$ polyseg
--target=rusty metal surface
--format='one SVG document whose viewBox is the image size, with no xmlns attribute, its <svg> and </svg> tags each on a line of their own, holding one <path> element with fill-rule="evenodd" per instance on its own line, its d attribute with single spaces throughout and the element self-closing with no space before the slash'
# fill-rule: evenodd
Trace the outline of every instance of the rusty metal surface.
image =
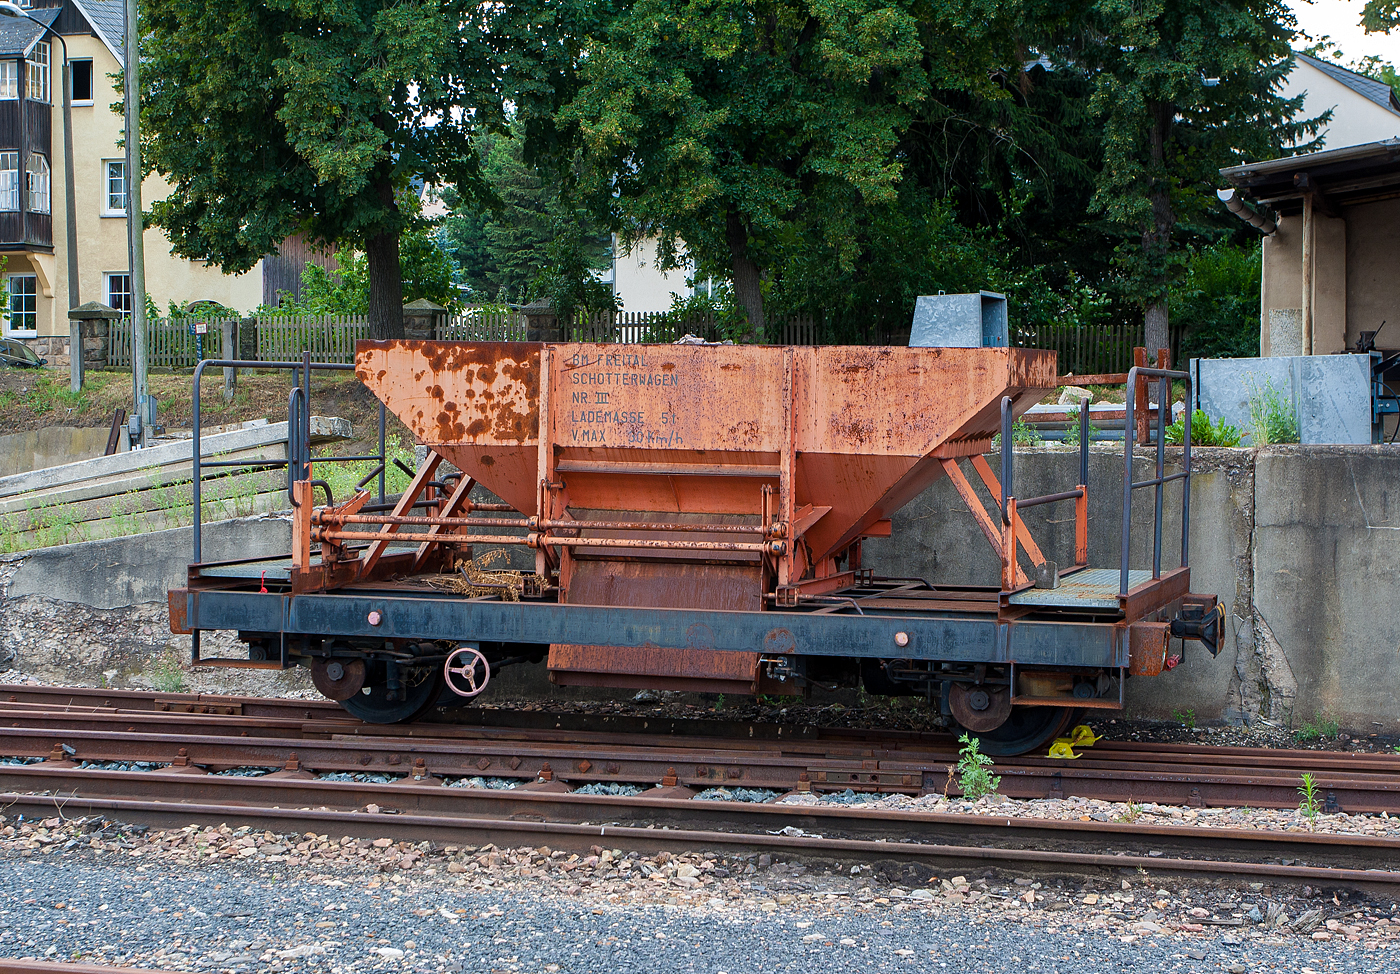
<svg viewBox="0 0 1400 974">
<path fill-rule="evenodd" d="M 1400 872 L 1186 858 L 990 847 L 983 844 L 951 845 L 930 841 L 869 840 L 769 834 L 768 830 L 728 832 L 478 818 L 446 814 L 401 814 L 393 817 L 394 833 L 402 839 L 484 843 L 507 846 L 548 844 L 552 848 L 583 853 L 600 842 L 646 853 L 687 850 L 734 853 L 763 851 L 865 861 L 890 860 L 925 863 L 939 869 L 979 866 L 1080 873 L 1100 871 L 1115 876 L 1129 869 L 1145 875 L 1263 877 L 1299 884 L 1306 882 L 1370 889 L 1391 896 L 1400 880 Z M 265 829 L 320 832 L 364 838 L 380 835 L 386 821 L 379 816 L 347 811 L 253 807 L 238 808 L 209 804 L 75 797 L 63 806 L 73 814 L 94 814 L 178 828 L 193 823 L 249 823 Z M 0 802 L 25 814 L 47 814 L 55 802 L 52 798 L 10 793 L 0 794 Z M 1220 844 L 1219 851 L 1229 855 L 1229 841 Z"/>
<path fill-rule="evenodd" d="M 1167 654 L 1169 650 L 1170 624 L 1157 622 L 1138 622 L 1131 625 L 1129 631 L 1129 673 L 1134 676 L 1159 676 L 1166 665 Z"/>
<path fill-rule="evenodd" d="M 627 511 L 757 514 L 760 500 L 749 478 L 716 475 L 729 466 L 777 485 L 783 454 L 795 454 L 794 504 L 832 505 L 833 510 L 807 533 L 816 561 L 857 539 L 861 530 L 892 513 L 942 474 L 931 453 L 948 442 L 989 439 L 998 427 L 1000 396 L 1013 395 L 1018 414 L 1055 386 L 1054 353 L 1020 349 L 915 349 L 891 347 L 635 346 L 400 342 L 361 342 L 357 347 L 357 374 L 422 440 L 518 509 L 537 513 L 537 452 L 542 438 L 556 455 L 549 460 L 568 472 L 569 506 Z M 541 350 L 549 350 L 549 382 L 540 383 Z"/>
<path fill-rule="evenodd" d="M 529 530 L 538 573 L 556 575 L 563 603 L 761 611 L 765 594 L 808 578 L 836 575 L 836 557 L 944 473 L 941 458 L 985 446 L 1000 424 L 1000 398 L 1010 394 L 1018 414 L 1055 386 L 1054 353 L 1002 348 L 975 349 L 551 344 L 396 341 L 358 343 L 355 374 L 429 447 L 533 520 Z M 756 656 L 707 653 L 702 633 L 693 648 L 680 653 L 555 645 L 549 663 L 556 682 L 754 692 Z M 660 526 L 699 517 L 726 524 L 708 537 L 694 526 L 668 531 Z M 363 541 L 365 530 L 319 530 L 318 538 Z M 762 543 L 734 542 L 723 534 L 762 532 Z M 600 524 L 575 532 L 568 522 L 590 517 Z M 346 525 L 375 523 L 362 515 L 334 519 Z"/>
<path fill-rule="evenodd" d="M 690 608 L 718 608 L 758 611 L 761 607 L 758 565 L 583 560 L 574 564 L 568 600 L 571 604 L 612 605 L 671 605 Z M 692 648 L 679 651 L 557 644 L 551 647 L 549 658 L 552 680 L 562 685 L 598 685 L 586 675 L 608 675 L 605 686 L 652 687 L 660 677 L 666 688 L 738 693 L 751 693 L 757 679 L 757 654 L 706 650 L 714 638 L 712 633 L 698 631 L 691 634 Z"/>
<path fill-rule="evenodd" d="M 1325 859 L 1334 866 L 1371 867 L 1400 865 L 1400 841 L 1383 837 L 1044 819 L 979 816 L 833 805 L 802 805 L 775 803 L 699 802 L 644 793 L 634 797 L 595 796 L 564 792 L 480 789 L 445 789 L 426 779 L 422 784 L 345 783 L 290 779 L 161 776 L 153 780 L 146 773 L 91 771 L 77 775 L 40 766 L 0 767 L 0 792 L 31 793 L 46 791 L 99 799 L 147 798 L 155 791 L 167 802 L 210 802 L 243 807 L 308 807 L 353 811 L 371 802 L 396 813 L 442 814 L 573 823 L 607 820 L 731 831 L 758 826 L 771 835 L 788 826 L 808 832 L 840 832 L 850 838 L 951 838 L 1011 848 L 1044 848 L 1077 841 L 1129 851 L 1200 855 L 1208 846 L 1256 856 Z"/>
<path fill-rule="evenodd" d="M 72 760 L 179 761 L 219 768 L 249 764 L 267 767 L 299 766 L 322 771 L 378 771 L 392 774 L 489 775 L 531 780 L 544 774 L 566 782 L 654 782 L 670 776 L 693 788 L 720 784 L 790 789 L 924 792 L 942 790 L 957 747 L 951 740 L 913 740 L 904 735 L 870 740 L 670 739 L 660 746 L 653 737 L 556 728 L 553 714 L 536 730 L 428 725 L 386 728 L 317 722 L 282 736 L 241 736 L 253 721 L 209 716 L 203 734 L 194 715 L 90 712 L 76 714 L 9 711 L 0 730 L 0 753 L 45 758 L 61 743 L 73 748 Z M 1177 745 L 1148 746 L 1104 741 L 1072 762 L 1036 757 L 1000 759 L 1001 793 L 1020 798 L 1072 795 L 1109 800 L 1160 801 L 1178 804 L 1295 807 L 1299 772 L 1313 772 L 1321 796 L 1349 812 L 1400 812 L 1400 756 Z M 54 772 L 55 764 L 36 766 Z"/>
</svg>

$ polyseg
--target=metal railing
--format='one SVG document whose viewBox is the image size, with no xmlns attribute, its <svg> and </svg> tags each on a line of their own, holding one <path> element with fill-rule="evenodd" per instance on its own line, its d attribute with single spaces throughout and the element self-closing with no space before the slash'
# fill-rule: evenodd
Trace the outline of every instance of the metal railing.
<svg viewBox="0 0 1400 974">
<path fill-rule="evenodd" d="M 1191 420 L 1192 384 L 1189 372 L 1135 366 L 1128 371 L 1124 439 L 1123 514 L 1119 597 L 1126 597 L 1129 590 L 1129 563 L 1131 548 L 1131 521 L 1132 491 L 1145 487 L 1155 487 L 1153 572 L 1153 580 L 1159 579 L 1161 574 L 1163 491 L 1165 484 L 1177 480 L 1183 480 L 1182 513 L 1181 568 L 1189 566 L 1189 509 L 1191 465 Z M 1155 478 L 1142 482 L 1133 482 L 1134 410 L 1138 380 L 1154 378 L 1158 380 L 1156 456 Z M 1183 470 L 1173 475 L 1165 475 L 1165 437 L 1168 415 L 1171 410 L 1171 384 L 1173 380 L 1185 381 L 1183 455 Z"/>
<path fill-rule="evenodd" d="M 199 363 L 194 372 L 192 414 L 193 561 L 197 564 L 202 561 L 202 526 L 201 485 L 204 468 L 251 467 L 286 467 L 288 475 L 288 497 L 294 507 L 298 504 L 291 494 L 294 480 L 308 479 L 312 462 L 310 420 L 310 375 L 312 371 L 353 371 L 354 365 L 310 361 L 310 352 L 304 352 L 301 361 L 264 362 L 232 359 L 205 360 Z M 288 370 L 293 371 L 296 384 L 288 395 L 287 460 L 202 460 L 200 388 L 205 368 L 250 368 Z M 379 500 L 382 505 L 385 496 L 387 457 L 385 445 L 387 409 L 381 402 L 379 414 L 378 454 L 347 456 L 314 457 L 315 462 L 352 462 L 378 460 L 378 467 L 356 485 L 360 489 L 377 475 Z M 328 503 L 332 502 L 330 487 L 325 481 L 314 481 L 326 491 Z"/>
<path fill-rule="evenodd" d="M 1188 372 L 1135 366 L 1128 372 L 1125 410 L 1123 497 L 1119 596 L 1126 599 L 1130 588 L 1132 496 L 1134 490 L 1155 487 L 1152 574 L 1153 581 L 1161 578 L 1164 490 L 1166 484 L 1179 480 L 1183 481 L 1182 509 L 1181 568 L 1189 568 L 1189 550 L 1191 454 L 1191 410 L 1185 409 L 1182 470 L 1171 475 L 1165 472 L 1167 418 L 1171 410 L 1171 382 L 1178 380 L 1185 381 L 1185 403 L 1191 403 L 1192 382 Z M 1088 478 L 1088 409 L 1081 407 L 1079 417 L 1080 485 L 1073 490 L 1020 500 L 1014 497 L 1013 428 L 1012 398 L 1003 396 L 1001 407 L 1001 495 L 1002 523 L 1010 539 L 1003 554 L 1004 565 L 1015 565 L 1016 552 L 1014 542 L 1020 525 L 1013 524 L 1021 510 L 1040 505 L 1075 499 L 1084 511 Z M 1136 387 L 1139 382 L 1153 380 L 1158 383 L 1155 477 L 1139 482 L 1133 480 Z M 1079 549 L 1084 542 L 1076 538 L 1077 557 L 1086 557 Z"/>
<path fill-rule="evenodd" d="M 1016 587 L 1018 573 L 1017 548 L 1023 527 L 1019 511 L 1033 507 L 1070 500 L 1075 500 L 1075 566 L 1086 567 L 1088 562 L 1088 416 L 1087 403 L 1080 411 L 1080 480 L 1073 490 L 1019 500 L 1014 496 L 1013 481 L 1014 470 L 1013 457 L 1013 399 L 1004 395 L 1001 404 L 1001 500 L 1002 522 L 1005 538 L 1003 542 L 1003 588 L 1010 589 Z M 1033 559 L 1044 555 L 1033 555 Z"/>
</svg>

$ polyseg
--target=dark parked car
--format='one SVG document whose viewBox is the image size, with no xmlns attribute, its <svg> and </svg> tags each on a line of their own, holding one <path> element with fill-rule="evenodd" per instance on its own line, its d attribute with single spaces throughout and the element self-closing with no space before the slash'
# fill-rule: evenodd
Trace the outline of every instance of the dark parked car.
<svg viewBox="0 0 1400 974">
<path fill-rule="evenodd" d="M 38 368 L 46 364 L 47 360 L 38 357 L 35 352 L 22 342 L 14 339 L 0 339 L 0 367 Z"/>
</svg>

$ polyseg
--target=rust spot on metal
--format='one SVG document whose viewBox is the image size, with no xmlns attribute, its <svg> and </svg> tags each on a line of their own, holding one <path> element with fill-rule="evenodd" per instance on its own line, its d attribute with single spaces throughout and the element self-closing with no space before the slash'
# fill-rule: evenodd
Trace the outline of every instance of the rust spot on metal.
<svg viewBox="0 0 1400 974">
<path fill-rule="evenodd" d="M 479 461 L 483 466 L 490 467 L 496 463 L 492 455 L 484 454 L 479 457 Z"/>
</svg>

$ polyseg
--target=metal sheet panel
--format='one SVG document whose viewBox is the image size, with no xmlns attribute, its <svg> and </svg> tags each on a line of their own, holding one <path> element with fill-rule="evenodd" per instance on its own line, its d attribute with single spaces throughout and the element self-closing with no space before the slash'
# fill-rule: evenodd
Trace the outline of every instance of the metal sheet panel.
<svg viewBox="0 0 1400 974">
<path fill-rule="evenodd" d="M 569 603 L 575 605 L 694 608 L 716 608 L 754 612 L 762 608 L 760 566 L 657 562 L 592 560 L 575 562 L 568 593 Z M 606 645 L 553 644 L 548 655 L 552 681 L 561 684 L 597 684 L 596 679 L 580 678 L 581 674 L 608 674 L 605 685 L 644 687 L 663 684 L 669 689 L 696 689 L 723 681 L 730 692 L 749 692 L 757 677 L 757 653 L 710 651 L 714 638 L 703 626 L 688 634 L 689 648 L 677 649 L 657 646 L 625 647 Z"/>
</svg>

